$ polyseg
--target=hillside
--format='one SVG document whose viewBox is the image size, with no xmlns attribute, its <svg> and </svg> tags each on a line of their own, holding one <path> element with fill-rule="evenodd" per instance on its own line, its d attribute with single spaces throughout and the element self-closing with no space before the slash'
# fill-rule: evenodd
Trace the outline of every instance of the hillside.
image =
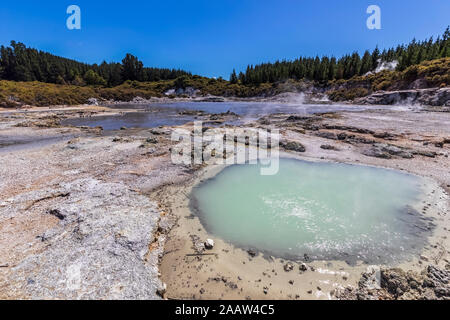
<svg viewBox="0 0 450 320">
<path fill-rule="evenodd" d="M 137 97 L 148 99 L 154 97 L 164 97 L 168 99 L 176 97 L 206 96 L 210 95 L 217 96 L 243 98 L 255 97 L 260 98 L 266 98 L 285 92 L 307 92 L 327 95 L 331 101 L 353 101 L 358 102 L 360 98 L 369 96 L 377 92 L 384 91 L 413 90 L 435 88 L 444 88 L 450 86 L 450 58 L 442 58 L 430 61 L 425 61 L 418 65 L 411 66 L 403 71 L 390 71 L 386 70 L 364 76 L 357 76 L 347 80 L 335 80 L 324 83 L 303 80 L 297 81 L 291 80 L 274 83 L 264 83 L 257 85 L 244 85 L 240 83 L 232 83 L 222 79 L 212 79 L 196 76 L 183 76 L 173 80 L 165 80 L 150 82 L 127 81 L 120 85 L 114 87 L 94 86 L 80 86 L 68 84 L 56 84 L 37 82 L 20 82 L 0 80 L 0 107 L 17 107 L 23 105 L 34 105 L 39 106 L 85 104 L 91 98 L 113 101 L 130 101 Z M 450 98 L 443 97 L 438 104 L 444 105 L 449 102 Z M 378 103 L 375 101 L 366 103 Z"/>
</svg>

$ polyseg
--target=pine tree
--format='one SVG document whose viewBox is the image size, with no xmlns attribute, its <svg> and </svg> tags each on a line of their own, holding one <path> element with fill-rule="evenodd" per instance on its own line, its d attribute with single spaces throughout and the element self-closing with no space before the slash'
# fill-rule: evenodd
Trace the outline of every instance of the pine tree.
<svg viewBox="0 0 450 320">
<path fill-rule="evenodd" d="M 378 46 L 376 46 L 372 53 L 372 59 L 371 70 L 374 69 L 376 69 L 378 65 L 378 61 L 380 58 L 380 52 L 378 48 Z"/>
<path fill-rule="evenodd" d="M 126 56 L 122 61 L 122 78 L 125 80 L 134 80 L 141 81 L 143 78 L 143 63 L 136 57 L 128 53 Z"/>
<path fill-rule="evenodd" d="M 372 70 L 373 70 L 373 65 L 372 56 L 369 51 L 365 51 L 361 62 L 361 66 L 359 74 L 362 75 L 366 74 L 367 73 Z"/>
<path fill-rule="evenodd" d="M 230 76 L 230 83 L 235 84 L 239 81 L 238 80 L 235 69 L 233 69 L 233 71 L 231 75 Z"/>
</svg>

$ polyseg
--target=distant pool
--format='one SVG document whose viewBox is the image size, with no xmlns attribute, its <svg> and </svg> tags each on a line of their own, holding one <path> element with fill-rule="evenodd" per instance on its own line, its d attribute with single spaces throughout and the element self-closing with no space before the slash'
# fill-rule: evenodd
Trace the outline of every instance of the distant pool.
<svg viewBox="0 0 450 320">
<path fill-rule="evenodd" d="M 199 216 L 207 231 L 240 247 L 257 249 L 268 254 L 280 257 L 304 259 L 305 253 L 310 259 L 331 260 L 345 260 L 352 263 L 359 260 L 369 263 L 384 263 L 401 261 L 421 251 L 426 242 L 429 232 L 419 213 L 412 208 L 421 199 L 423 180 L 419 177 L 385 169 L 363 166 L 328 163 L 315 163 L 289 159 L 280 159 L 280 169 L 278 174 L 273 176 L 260 176 L 259 165 L 234 165 L 226 168 L 216 176 L 195 187 L 191 195 L 191 207 Z"/>
<path fill-rule="evenodd" d="M 119 109 L 123 108 L 130 109 L 138 108 L 146 111 L 126 113 L 122 115 L 103 116 L 99 116 L 87 118 L 73 118 L 62 121 L 62 125 L 67 125 L 97 127 L 100 126 L 105 130 L 116 130 L 122 127 L 133 128 L 151 128 L 163 125 L 180 125 L 195 120 L 195 116 L 178 114 L 180 111 L 189 110 L 194 110 L 203 111 L 207 113 L 221 113 L 229 111 L 237 114 L 240 118 L 227 123 L 230 124 L 242 124 L 248 121 L 255 120 L 265 115 L 276 113 L 301 114 L 308 114 L 351 110 L 355 111 L 378 108 L 394 108 L 391 106 L 365 106 L 333 104 L 295 104 L 264 102 L 172 102 L 174 103 L 133 104 L 126 104 L 112 105 L 111 107 Z"/>
</svg>

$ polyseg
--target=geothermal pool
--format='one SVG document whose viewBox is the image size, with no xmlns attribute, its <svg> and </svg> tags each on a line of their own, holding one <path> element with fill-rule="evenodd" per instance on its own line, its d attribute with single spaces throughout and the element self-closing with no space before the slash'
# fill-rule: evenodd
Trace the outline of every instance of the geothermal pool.
<svg viewBox="0 0 450 320">
<path fill-rule="evenodd" d="M 243 124 L 248 121 L 255 120 L 265 115 L 273 113 L 308 114 L 351 110 L 356 111 L 374 108 L 373 106 L 329 104 L 319 104 L 315 105 L 307 104 L 297 104 L 254 102 L 171 102 L 173 103 L 133 104 L 123 104 L 109 106 L 118 109 L 141 109 L 146 111 L 129 113 L 121 115 L 113 115 L 82 118 L 73 118 L 64 120 L 60 123 L 64 125 L 85 126 L 94 127 L 101 126 L 105 130 L 117 130 L 122 127 L 133 128 L 151 128 L 163 125 L 180 125 L 195 120 L 195 116 L 185 115 L 180 115 L 179 111 L 193 111 L 191 110 L 203 111 L 207 113 L 220 113 L 230 111 L 238 114 L 241 118 L 226 123 L 236 125 Z M 386 108 L 390 109 L 393 106 L 377 106 L 377 108 Z"/>
<path fill-rule="evenodd" d="M 332 260 L 344 260 L 351 264 L 360 261 L 368 263 L 382 263 L 399 262 L 419 253 L 425 244 L 429 232 L 421 214 L 412 208 L 421 200 L 424 182 L 421 178 L 392 170 L 363 166 L 329 163 L 315 163 L 286 158 L 280 160 L 280 169 L 277 175 L 269 176 L 260 176 L 260 165 L 235 165 L 227 167 L 216 176 L 201 183 L 193 189 L 191 196 L 191 208 L 200 218 L 207 231 L 226 241 L 243 248 L 253 248 L 273 256 L 294 259 L 305 259 L 305 253 L 309 259 Z"/>
</svg>

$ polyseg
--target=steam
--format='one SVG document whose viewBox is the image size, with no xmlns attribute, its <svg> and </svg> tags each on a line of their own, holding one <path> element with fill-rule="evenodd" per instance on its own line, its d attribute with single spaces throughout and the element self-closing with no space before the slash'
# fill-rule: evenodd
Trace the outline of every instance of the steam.
<svg viewBox="0 0 450 320">
<path fill-rule="evenodd" d="M 381 62 L 382 61 L 378 60 L 378 65 L 375 71 L 375 73 L 377 73 L 386 70 L 392 71 L 395 70 L 398 64 L 398 62 L 399 61 L 395 60 L 389 62 L 385 61 Z"/>
<path fill-rule="evenodd" d="M 266 100 L 270 101 L 289 104 L 298 104 L 296 105 L 304 104 L 306 99 L 305 97 L 306 97 L 304 93 L 302 92 L 298 93 L 294 92 L 284 92 Z"/>
<path fill-rule="evenodd" d="M 398 65 L 398 61 L 397 60 L 389 61 L 381 61 L 381 59 L 379 59 L 377 60 L 378 64 L 377 67 L 374 71 L 370 71 L 365 74 L 366 75 L 375 74 L 373 73 L 378 73 L 385 70 L 394 71 Z"/>
</svg>

